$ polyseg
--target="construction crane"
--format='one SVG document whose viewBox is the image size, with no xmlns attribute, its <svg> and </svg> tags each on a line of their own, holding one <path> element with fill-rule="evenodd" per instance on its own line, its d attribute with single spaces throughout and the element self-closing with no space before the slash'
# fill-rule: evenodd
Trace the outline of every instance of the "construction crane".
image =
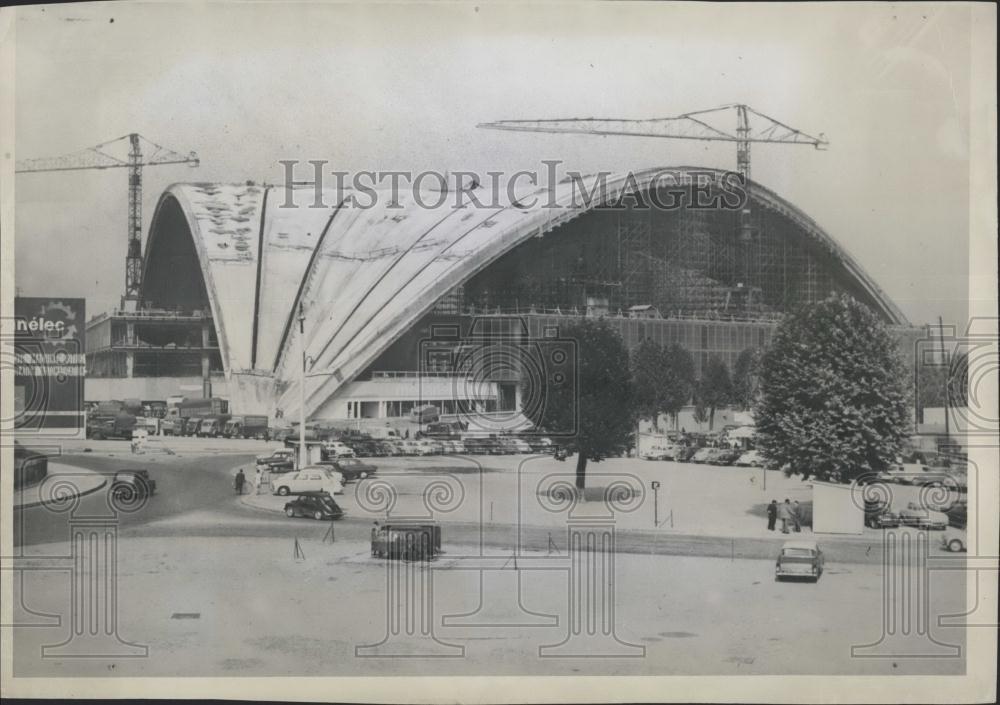
<svg viewBox="0 0 1000 705">
<path fill-rule="evenodd" d="M 672 117 L 644 119 L 620 119 L 578 118 L 530 120 L 504 120 L 478 124 L 479 128 L 528 132 L 585 134 L 607 136 L 625 136 L 731 142 L 736 143 L 736 165 L 744 184 L 749 187 L 751 175 L 751 144 L 757 143 L 810 145 L 817 149 L 825 149 L 829 144 L 823 133 L 814 137 L 759 112 L 744 104 L 732 104 L 710 109 L 686 113 Z M 738 288 L 742 291 L 744 283 L 749 288 L 753 280 L 748 249 L 754 235 L 748 201 L 740 213 L 738 241 L 742 250 Z M 721 127 L 710 123 L 727 114 L 735 116 L 735 126 Z"/>
<path fill-rule="evenodd" d="M 673 117 L 645 119 L 615 119 L 581 118 L 534 120 L 504 120 L 478 124 L 480 128 L 515 131 L 587 134 L 609 136 L 626 136 L 735 142 L 737 147 L 737 170 L 749 183 L 751 171 L 750 144 L 758 143 L 803 144 L 822 150 L 829 145 L 823 134 L 814 137 L 763 114 L 744 104 L 732 104 L 711 109 L 686 113 Z M 735 129 L 731 130 L 714 126 L 706 121 L 708 116 L 735 113 L 736 120 Z"/>
<path fill-rule="evenodd" d="M 60 156 L 20 160 L 15 164 L 15 173 L 70 171 L 96 169 L 125 168 L 129 171 L 127 251 L 126 256 L 126 280 L 124 301 L 137 302 L 142 276 L 142 167 L 172 164 L 187 164 L 192 167 L 199 166 L 199 158 L 194 152 L 184 155 L 165 148 L 134 132 L 116 139 L 82 150 Z M 127 157 L 121 158 L 109 153 L 109 148 L 126 143 L 128 147 Z"/>
</svg>

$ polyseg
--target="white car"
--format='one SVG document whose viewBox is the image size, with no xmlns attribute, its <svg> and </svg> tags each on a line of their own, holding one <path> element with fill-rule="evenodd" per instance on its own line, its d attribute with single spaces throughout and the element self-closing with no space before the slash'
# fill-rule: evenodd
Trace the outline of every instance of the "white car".
<svg viewBox="0 0 1000 705">
<path fill-rule="evenodd" d="M 422 449 L 418 441 L 412 440 L 402 440 L 400 444 L 405 455 L 412 456 L 421 455 L 425 454 Z"/>
<path fill-rule="evenodd" d="M 321 466 L 308 466 L 298 471 L 279 475 L 272 478 L 272 493 L 282 496 L 309 493 L 327 492 L 332 495 L 337 494 L 344 494 L 342 474 Z"/>
<path fill-rule="evenodd" d="M 749 450 L 741 455 L 735 463 L 736 466 L 747 467 L 761 467 L 763 464 L 763 458 L 759 450 Z"/>
<path fill-rule="evenodd" d="M 328 441 L 324 443 L 324 449 L 328 456 L 337 458 L 350 457 L 354 457 L 355 454 L 353 449 L 344 443 L 339 441 Z"/>
<path fill-rule="evenodd" d="M 512 444 L 516 449 L 518 454 L 529 454 L 533 452 L 530 445 L 525 439 L 515 438 L 510 440 Z"/>
<path fill-rule="evenodd" d="M 941 538 L 941 545 L 947 550 L 951 552 L 960 552 L 967 551 L 967 535 L 965 531 L 954 529 L 947 529 L 943 534 Z"/>
<path fill-rule="evenodd" d="M 425 440 L 416 441 L 416 449 L 415 454 L 423 456 L 427 456 L 439 454 L 441 452 L 440 447 L 436 442 Z"/>
</svg>

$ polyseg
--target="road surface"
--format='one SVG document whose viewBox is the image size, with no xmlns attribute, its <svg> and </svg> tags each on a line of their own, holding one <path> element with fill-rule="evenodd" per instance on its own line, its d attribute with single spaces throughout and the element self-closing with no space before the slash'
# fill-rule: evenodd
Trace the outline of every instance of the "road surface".
<svg viewBox="0 0 1000 705">
<path fill-rule="evenodd" d="M 776 582 L 773 577 L 773 542 L 733 542 L 717 537 L 618 537 L 630 551 L 615 554 L 613 593 L 597 586 L 598 598 L 585 604 L 569 598 L 573 577 L 564 542 L 546 530 L 528 530 L 517 560 L 509 555 L 511 527 L 488 527 L 483 553 L 494 557 L 478 559 L 478 526 L 446 525 L 446 555 L 426 568 L 407 564 L 399 575 L 368 554 L 368 521 L 336 521 L 331 544 L 328 523 L 259 512 L 240 503 L 230 485 L 231 468 L 249 457 L 174 458 L 152 467 L 158 494 L 137 513 L 122 516 L 118 529 L 117 637 L 147 650 L 144 657 L 125 658 L 112 647 L 103 658 L 42 658 L 42 647 L 67 641 L 70 622 L 15 630 L 16 675 L 234 675 L 521 674 L 868 674 L 963 673 L 962 629 L 937 625 L 937 615 L 963 612 L 966 585 L 961 570 L 931 572 L 929 584 L 930 631 L 913 630 L 901 643 L 883 638 L 883 581 L 880 549 L 852 548 L 846 561 L 831 555 L 827 572 L 817 584 Z M 69 574 L 29 570 L 15 592 L 21 602 L 14 619 L 31 622 L 40 614 L 68 613 Z M 67 516 L 34 507 L 15 514 L 19 542 L 25 556 L 66 555 Z M 408 602 L 399 604 L 404 626 L 395 632 L 388 624 L 389 582 L 401 579 L 415 591 L 425 586 L 426 624 Z M 136 459 L 79 456 L 70 460 L 102 473 L 136 465 Z M 580 615 L 586 636 L 589 613 L 599 639 L 567 640 L 573 615 Z M 82 498 L 78 513 L 103 507 L 103 493 Z M 929 650 L 932 659 L 896 658 L 916 649 Z M 852 646 L 878 645 L 853 654 Z M 421 636 L 421 623 L 434 635 Z M 446 658 L 394 658 L 401 655 Z"/>
</svg>

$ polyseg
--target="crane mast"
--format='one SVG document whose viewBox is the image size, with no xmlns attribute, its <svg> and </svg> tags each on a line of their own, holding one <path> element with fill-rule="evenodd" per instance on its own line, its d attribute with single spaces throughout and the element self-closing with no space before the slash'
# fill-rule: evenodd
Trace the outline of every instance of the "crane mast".
<svg viewBox="0 0 1000 705">
<path fill-rule="evenodd" d="M 123 302 L 134 305 L 138 300 L 142 282 L 142 167 L 172 164 L 186 164 L 192 167 L 199 166 L 199 158 L 194 152 L 184 155 L 165 148 L 134 132 L 119 138 L 69 154 L 53 157 L 20 160 L 16 163 L 15 173 L 67 171 L 118 168 L 128 168 L 127 238 L 125 291 Z M 115 156 L 110 148 L 127 142 L 128 152 L 125 158 Z"/>
</svg>

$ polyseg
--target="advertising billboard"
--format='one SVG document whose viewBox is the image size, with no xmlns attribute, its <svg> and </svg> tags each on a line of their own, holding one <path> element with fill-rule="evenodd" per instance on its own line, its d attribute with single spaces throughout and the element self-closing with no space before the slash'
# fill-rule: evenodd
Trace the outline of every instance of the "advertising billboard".
<svg viewBox="0 0 1000 705">
<path fill-rule="evenodd" d="M 80 298 L 16 297 L 14 335 L 15 365 L 15 408 L 14 429 L 17 434 L 34 434 L 45 437 L 81 437 L 85 434 L 84 381 L 86 372 L 85 351 L 85 300 Z"/>
</svg>

